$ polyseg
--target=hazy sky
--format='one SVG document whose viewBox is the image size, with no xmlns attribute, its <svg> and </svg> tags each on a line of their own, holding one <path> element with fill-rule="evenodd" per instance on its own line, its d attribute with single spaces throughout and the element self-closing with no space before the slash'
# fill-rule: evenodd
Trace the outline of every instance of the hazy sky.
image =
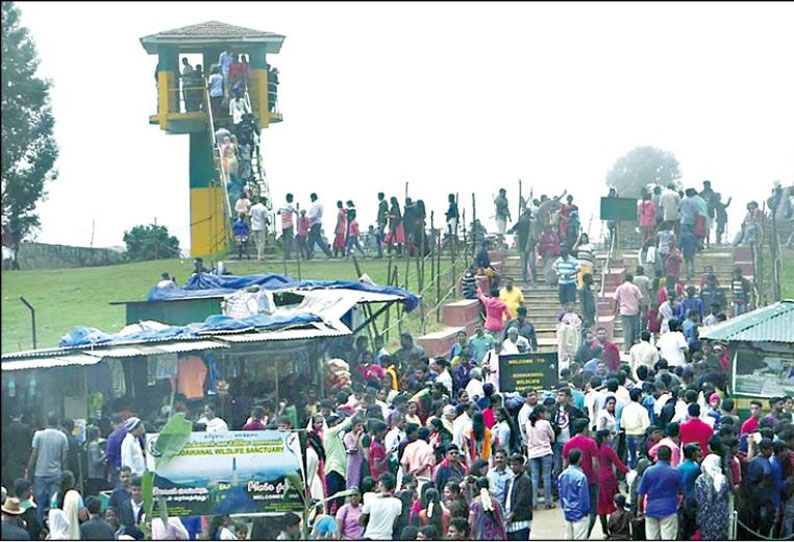
<svg viewBox="0 0 794 542">
<path fill-rule="evenodd" d="M 746 201 L 768 197 L 773 179 L 794 180 L 794 4 L 790 3 L 526 3 L 220 3 L 34 3 L 20 2 L 23 24 L 30 27 L 41 57 L 41 74 L 52 79 L 60 178 L 49 186 L 49 200 L 40 205 L 42 225 L 39 241 L 88 246 L 93 219 L 96 223 L 94 246 L 122 245 L 123 230 L 155 219 L 177 234 L 183 247 L 189 246 L 188 137 L 163 133 L 147 119 L 156 112 L 155 57 L 146 54 L 138 38 L 168 29 L 214 20 L 287 35 L 280 54 L 270 60 L 280 71 L 279 101 L 285 121 L 264 132 L 266 164 L 275 204 L 290 190 L 304 206 L 312 190 L 326 203 L 326 230 L 333 229 L 335 200 L 355 200 L 363 227 L 374 221 L 377 190 L 403 198 L 405 180 L 410 182 L 410 195 L 443 215 L 447 192 L 458 191 L 470 219 L 471 193 L 477 192 L 478 216 L 493 216 L 491 196 L 504 185 L 515 215 L 519 178 L 538 193 L 573 192 L 585 226 L 606 189 L 604 175 L 619 156 L 638 145 L 653 145 L 676 153 L 685 184 L 699 187 L 702 179 L 711 179 L 716 190 L 734 197 L 730 230 L 734 230 Z M 601 225 L 595 219 L 590 233 L 599 234 Z"/>
</svg>

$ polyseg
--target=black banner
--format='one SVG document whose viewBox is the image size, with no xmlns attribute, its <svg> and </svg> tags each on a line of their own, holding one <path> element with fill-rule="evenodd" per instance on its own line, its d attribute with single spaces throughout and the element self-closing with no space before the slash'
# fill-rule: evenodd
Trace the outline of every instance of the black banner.
<svg viewBox="0 0 794 542">
<path fill-rule="evenodd" d="M 558 372 L 557 353 L 528 353 L 524 354 L 499 355 L 499 384 L 501 392 L 510 392 L 514 391 L 522 393 L 529 390 L 553 390 L 557 388 L 559 379 Z"/>
</svg>

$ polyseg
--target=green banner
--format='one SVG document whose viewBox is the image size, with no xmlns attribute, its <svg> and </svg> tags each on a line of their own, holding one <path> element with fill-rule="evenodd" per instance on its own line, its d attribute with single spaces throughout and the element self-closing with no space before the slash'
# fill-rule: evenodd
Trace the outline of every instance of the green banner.
<svg viewBox="0 0 794 542">
<path fill-rule="evenodd" d="M 155 500 L 159 497 L 165 498 L 169 516 L 217 515 L 263 513 L 303 512 L 303 506 L 300 491 L 304 491 L 298 434 L 278 431 L 229 431 L 231 432 L 193 433 L 178 453 L 168 463 L 157 465 L 157 457 L 162 453 L 157 446 L 158 434 L 149 434 L 146 441 L 147 468 L 154 472 L 152 495 Z"/>
</svg>

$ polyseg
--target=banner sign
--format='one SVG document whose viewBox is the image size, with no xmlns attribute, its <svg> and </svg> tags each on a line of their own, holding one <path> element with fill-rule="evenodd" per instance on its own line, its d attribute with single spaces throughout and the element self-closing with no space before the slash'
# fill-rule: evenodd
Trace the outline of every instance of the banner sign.
<svg viewBox="0 0 794 542">
<path fill-rule="evenodd" d="M 231 431 L 214 433 L 198 432 L 191 433 L 188 442 L 176 456 L 158 469 L 155 468 L 157 434 L 146 434 L 146 452 L 147 468 L 153 472 L 153 498 L 164 496 L 169 516 L 226 515 L 230 514 L 303 512 L 303 505 L 296 487 L 303 487 L 299 438 L 295 433 L 275 431 Z"/>
<path fill-rule="evenodd" d="M 532 353 L 505 355 L 499 355 L 499 382 L 500 392 L 517 392 L 522 393 L 529 390 L 551 390 L 556 389 L 559 380 L 558 373 L 558 356 L 556 352 Z"/>
<path fill-rule="evenodd" d="M 789 396 L 794 396 L 794 357 L 789 353 L 766 352 L 762 350 L 741 347 L 736 349 L 733 362 L 733 386 L 735 394 L 767 398 Z"/>
</svg>

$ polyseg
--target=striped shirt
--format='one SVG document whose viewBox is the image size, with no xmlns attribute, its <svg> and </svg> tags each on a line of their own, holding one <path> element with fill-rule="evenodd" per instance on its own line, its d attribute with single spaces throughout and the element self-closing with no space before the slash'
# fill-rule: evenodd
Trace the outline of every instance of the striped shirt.
<svg viewBox="0 0 794 542">
<path fill-rule="evenodd" d="M 585 266 L 594 267 L 594 248 L 592 244 L 589 243 L 578 246 L 577 257 L 581 264 L 581 265 Z"/>
<path fill-rule="evenodd" d="M 576 281 L 576 274 L 581 267 L 581 266 L 578 260 L 569 256 L 566 260 L 560 257 L 554 262 L 553 267 L 558 276 L 558 284 L 564 285 L 567 284 L 574 284 Z"/>
</svg>

